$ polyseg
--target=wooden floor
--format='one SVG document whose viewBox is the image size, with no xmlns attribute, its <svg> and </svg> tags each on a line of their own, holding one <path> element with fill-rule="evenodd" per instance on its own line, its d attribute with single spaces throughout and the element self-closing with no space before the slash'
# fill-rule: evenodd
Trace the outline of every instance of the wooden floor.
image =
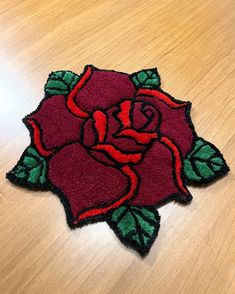
<svg viewBox="0 0 235 294">
<path fill-rule="evenodd" d="M 177 0 L 152 1 L 132 0 L 91 0 L 87 1 L 57 0 L 0 0 L 0 7 L 0 178 L 0 293 L 26 294 L 55 293 L 104 294 L 108 293 L 147 294 L 222 294 L 235 293 L 235 183 L 234 179 L 235 119 L 234 111 L 235 101 L 235 2 L 231 0 Z M 81 72 L 84 65 L 91 63 L 98 67 L 113 69 L 130 73 L 145 68 L 157 66 L 162 78 L 163 89 L 176 97 L 193 102 L 192 115 L 198 134 L 217 145 L 223 153 L 232 170 L 228 176 L 205 188 L 189 188 L 195 198 L 189 207 L 171 203 L 159 209 L 162 218 L 159 236 L 147 258 L 141 259 L 122 246 L 105 223 L 95 224 L 71 232 L 67 226 L 63 206 L 51 192 L 30 192 L 12 185 L 5 179 L 5 173 L 12 168 L 29 142 L 28 132 L 21 122 L 22 117 L 36 108 L 43 95 L 43 86 L 50 71 L 64 69 Z"/>
</svg>

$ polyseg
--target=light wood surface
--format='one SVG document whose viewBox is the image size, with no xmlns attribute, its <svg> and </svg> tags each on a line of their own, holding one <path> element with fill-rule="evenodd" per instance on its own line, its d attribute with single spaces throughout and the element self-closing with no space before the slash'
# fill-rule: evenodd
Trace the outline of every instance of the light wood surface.
<svg viewBox="0 0 235 294">
<path fill-rule="evenodd" d="M 104 294 L 108 293 L 183 294 L 220 294 L 235 293 L 235 198 L 234 167 L 235 127 L 234 104 L 235 82 L 235 18 L 235 2 L 231 0 L 212 0 L 184 1 L 176 0 L 152 1 L 132 0 L 124 1 L 116 0 L 65 1 L 55 0 L 0 0 L 0 177 L 0 293 L 55 293 Z M 105 222 L 72 231 L 67 226 L 63 208 L 57 197 L 49 192 L 30 192 L 12 185 L 5 179 L 5 173 L 12 168 L 29 142 L 28 132 L 20 120 L 25 114 L 34 110 L 43 96 L 43 87 L 49 72 L 53 70 L 68 69 L 80 73 L 84 65 L 91 63 L 100 68 L 108 68 L 131 73 L 140 69 L 157 66 L 161 75 L 163 89 L 177 98 L 193 101 L 192 115 L 198 134 L 217 145 L 223 153 L 232 170 L 228 176 L 205 188 L 189 188 L 195 198 L 189 207 L 171 203 L 158 209 L 162 217 L 159 236 L 147 257 L 143 260 L 123 247 Z"/>
</svg>

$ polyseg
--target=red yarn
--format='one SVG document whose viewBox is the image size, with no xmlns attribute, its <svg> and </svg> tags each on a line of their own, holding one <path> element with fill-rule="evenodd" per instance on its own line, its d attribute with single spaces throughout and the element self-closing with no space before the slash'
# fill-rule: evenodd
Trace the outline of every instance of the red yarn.
<svg viewBox="0 0 235 294">
<path fill-rule="evenodd" d="M 125 129 L 123 130 L 117 134 L 117 137 L 121 137 L 119 136 L 125 137 L 129 137 L 133 139 L 138 143 L 143 144 L 149 144 L 152 139 L 156 139 L 158 137 L 157 133 L 153 133 L 139 132 L 133 129 Z"/>
<path fill-rule="evenodd" d="M 98 110 L 93 113 L 93 117 L 95 121 L 95 127 L 97 131 L 98 135 L 98 139 L 101 144 L 104 141 L 106 133 L 107 123 L 107 118 L 105 113 L 99 110 Z"/>
<path fill-rule="evenodd" d="M 33 131 L 33 142 L 37 149 L 41 155 L 47 157 L 53 154 L 53 152 L 49 150 L 46 150 L 44 146 L 43 145 L 41 137 L 41 131 L 39 127 L 37 125 L 32 119 L 28 119 L 27 122 L 32 127 Z"/>
<path fill-rule="evenodd" d="M 131 127 L 130 115 L 131 101 L 129 100 L 127 100 L 125 101 L 121 103 L 120 102 L 120 107 L 121 111 L 119 112 L 117 116 L 121 121 L 123 125 L 124 128 Z"/>
<path fill-rule="evenodd" d="M 185 188 L 182 180 L 181 175 L 182 164 L 179 150 L 177 146 L 168 138 L 164 136 L 160 138 L 160 141 L 170 149 L 174 157 L 175 172 L 176 178 L 177 183 L 179 188 L 181 189 L 183 193 L 188 194 L 189 194 L 188 190 Z"/>
<path fill-rule="evenodd" d="M 172 108 L 181 108 L 186 106 L 187 104 L 187 102 L 181 103 L 177 103 L 179 102 L 174 101 L 169 97 L 165 94 L 160 91 L 153 89 L 139 89 L 138 93 L 137 91 L 137 96 L 144 95 L 152 96 L 164 102 Z"/>
<path fill-rule="evenodd" d="M 130 154 L 132 153 L 126 154 L 119 150 L 115 147 L 109 144 L 99 144 L 92 147 L 93 150 L 102 151 L 106 152 L 109 155 L 116 161 L 117 161 L 120 163 L 136 163 L 140 161 L 142 156 L 142 154 L 140 153 L 136 153 Z"/>
<path fill-rule="evenodd" d="M 77 116 L 81 118 L 87 118 L 89 114 L 81 109 L 75 102 L 75 98 L 77 93 L 84 85 L 91 76 L 92 74 L 92 68 L 91 66 L 87 66 L 86 70 L 83 75 L 74 88 L 68 96 L 67 101 L 67 106 L 70 111 Z"/>
</svg>

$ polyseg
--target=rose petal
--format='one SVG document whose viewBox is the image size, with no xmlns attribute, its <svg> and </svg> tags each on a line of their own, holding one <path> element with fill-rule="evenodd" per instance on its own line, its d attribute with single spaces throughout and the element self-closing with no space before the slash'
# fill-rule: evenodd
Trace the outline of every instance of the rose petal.
<svg viewBox="0 0 235 294">
<path fill-rule="evenodd" d="M 39 126 L 41 130 L 41 139 L 46 149 L 53 149 L 75 141 L 79 141 L 80 137 L 81 128 L 83 120 L 71 114 L 66 107 L 66 97 L 59 95 L 61 96 L 53 96 L 48 99 L 43 100 L 38 109 L 32 114 L 26 117 L 25 121 L 27 126 L 27 120 L 32 120 L 36 122 Z"/>
<path fill-rule="evenodd" d="M 100 163 L 90 156 L 84 147 L 79 144 L 73 144 L 66 146 L 60 150 L 50 159 L 48 176 L 51 182 L 56 188 L 60 190 L 69 203 L 69 204 L 74 221 L 82 211 L 86 211 L 94 207 L 105 207 L 120 198 L 125 194 L 128 184 L 128 180 L 126 176 L 117 169 L 112 167 L 109 167 Z"/>
<path fill-rule="evenodd" d="M 83 111 L 92 112 L 97 109 L 105 109 L 114 105 L 127 98 L 131 98 L 135 95 L 136 91 L 134 85 L 129 78 L 127 74 L 110 71 L 105 70 L 101 70 L 94 68 L 91 78 L 88 81 L 78 92 L 75 100 L 77 104 Z"/>
<path fill-rule="evenodd" d="M 189 120 L 190 116 L 189 112 L 191 105 L 190 103 L 186 103 L 179 108 L 174 108 L 168 104 L 163 102 L 162 100 L 157 98 L 157 94 L 156 97 L 150 96 L 146 96 L 138 95 L 136 99 L 138 101 L 145 101 L 150 103 L 157 108 L 161 115 L 160 129 L 160 133 L 170 138 L 174 141 L 179 148 L 184 157 L 191 149 L 193 143 L 194 137 L 194 133 L 192 125 Z M 169 99 L 173 99 L 171 97 L 164 93 Z M 155 91 L 156 93 L 161 93 L 160 91 Z"/>
<path fill-rule="evenodd" d="M 139 190 L 137 195 L 130 203 L 133 205 L 144 205 L 142 206 L 154 205 L 158 203 L 163 200 L 167 199 L 169 196 L 178 194 L 180 196 L 181 193 L 179 189 L 173 176 L 174 174 L 174 164 L 171 151 L 160 142 L 156 141 L 147 153 L 141 163 L 133 168 L 136 171 L 140 178 L 140 183 Z M 183 200 L 186 197 L 182 196 Z"/>
</svg>

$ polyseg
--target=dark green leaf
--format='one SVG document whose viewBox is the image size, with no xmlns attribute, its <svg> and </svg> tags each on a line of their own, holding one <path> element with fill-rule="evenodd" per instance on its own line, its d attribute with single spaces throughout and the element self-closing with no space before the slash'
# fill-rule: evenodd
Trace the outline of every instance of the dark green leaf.
<svg viewBox="0 0 235 294">
<path fill-rule="evenodd" d="M 33 188 L 43 189 L 47 188 L 47 163 L 45 159 L 37 152 L 37 150 L 30 146 L 25 150 L 17 164 L 11 171 L 7 173 L 7 178 L 9 178 L 13 183 L 18 185 L 25 186 Z"/>
<path fill-rule="evenodd" d="M 114 231 L 119 238 L 125 245 L 134 249 L 142 256 L 146 255 L 149 251 L 154 241 L 157 236 L 160 225 L 160 217 L 157 211 L 152 207 L 122 206 L 111 212 L 107 222 Z"/>
<path fill-rule="evenodd" d="M 224 175 L 229 171 L 229 169 L 222 155 L 218 149 L 212 144 L 201 138 L 198 138 L 195 143 L 193 150 L 188 154 L 184 161 L 184 173 L 186 178 L 189 183 L 207 183 Z"/>
<path fill-rule="evenodd" d="M 45 86 L 45 93 L 47 96 L 50 95 L 65 95 L 69 94 L 74 87 L 76 85 L 80 78 L 80 76 L 70 71 L 55 71 L 57 72 L 52 72 L 49 76 L 49 77 Z"/>
<path fill-rule="evenodd" d="M 132 74 L 130 77 L 132 81 L 138 89 L 139 88 L 151 88 L 149 89 L 155 88 L 159 88 L 160 86 L 160 77 L 158 73 L 156 68 L 152 69 L 149 69 L 140 71 Z"/>
</svg>

